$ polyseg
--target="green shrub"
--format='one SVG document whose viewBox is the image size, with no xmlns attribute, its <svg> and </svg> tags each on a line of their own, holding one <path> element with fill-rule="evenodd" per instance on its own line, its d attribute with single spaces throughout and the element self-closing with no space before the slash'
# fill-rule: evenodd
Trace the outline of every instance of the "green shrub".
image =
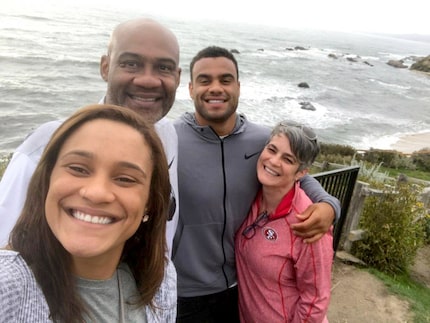
<svg viewBox="0 0 430 323">
<path fill-rule="evenodd" d="M 423 149 L 413 153 L 411 157 L 412 157 L 413 163 L 416 165 L 417 169 L 425 171 L 430 171 L 430 148 L 426 148 L 424 149 Z"/>
<path fill-rule="evenodd" d="M 320 143 L 321 150 L 320 151 L 320 155 L 333 155 L 348 156 L 352 156 L 356 153 L 356 149 L 350 146 L 346 145 L 334 144 L 324 143 Z"/>
<path fill-rule="evenodd" d="M 354 244 L 353 249 L 353 253 L 369 265 L 383 272 L 390 274 L 395 274 L 407 272 L 415 257 L 417 250 L 423 244 L 425 236 L 425 218 L 426 211 L 422 203 L 417 200 L 421 188 L 407 183 L 398 183 L 394 190 L 386 190 L 383 195 L 373 196 L 367 196 L 360 220 L 360 228 L 366 231 L 366 238 Z"/>
<path fill-rule="evenodd" d="M 387 167 L 397 168 L 399 164 L 399 160 L 403 159 L 402 158 L 402 154 L 400 152 L 393 150 L 385 150 L 375 149 L 371 148 L 371 149 L 365 152 L 361 157 L 361 159 L 370 163 L 374 164 L 378 164 L 382 163 Z"/>
<path fill-rule="evenodd" d="M 0 158 L 0 179 L 1 179 L 6 168 L 12 156 L 12 154 L 8 154 L 8 155 L 1 157 Z"/>
</svg>

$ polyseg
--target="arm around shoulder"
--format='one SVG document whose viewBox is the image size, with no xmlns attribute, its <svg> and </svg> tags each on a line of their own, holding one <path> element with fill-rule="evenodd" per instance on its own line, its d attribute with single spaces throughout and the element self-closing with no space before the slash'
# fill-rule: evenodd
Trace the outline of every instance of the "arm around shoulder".
<svg viewBox="0 0 430 323">
<path fill-rule="evenodd" d="M 328 204 L 332 207 L 335 214 L 335 222 L 340 218 L 341 210 L 341 206 L 339 200 L 333 196 L 327 193 L 321 185 L 316 179 L 309 175 L 305 175 L 301 180 L 300 185 L 302 189 L 303 189 L 312 201 L 314 203 L 319 203 L 323 202 Z"/>
</svg>

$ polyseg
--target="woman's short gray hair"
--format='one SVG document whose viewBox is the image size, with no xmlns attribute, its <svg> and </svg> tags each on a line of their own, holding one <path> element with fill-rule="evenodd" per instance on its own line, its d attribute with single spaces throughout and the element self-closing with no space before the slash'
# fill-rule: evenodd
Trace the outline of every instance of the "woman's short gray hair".
<svg viewBox="0 0 430 323">
<path fill-rule="evenodd" d="M 282 121 L 276 125 L 272 131 L 270 138 L 271 139 L 276 135 L 285 135 L 289 139 L 290 145 L 292 152 L 295 156 L 300 164 L 299 171 L 310 167 L 315 160 L 320 151 L 320 146 L 317 139 L 317 136 L 313 130 L 309 127 L 293 121 Z"/>
</svg>

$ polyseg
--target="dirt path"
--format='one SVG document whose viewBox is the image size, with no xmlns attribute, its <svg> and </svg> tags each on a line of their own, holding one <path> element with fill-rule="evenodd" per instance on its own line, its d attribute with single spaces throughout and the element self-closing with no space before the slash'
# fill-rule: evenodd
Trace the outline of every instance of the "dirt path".
<svg viewBox="0 0 430 323">
<path fill-rule="evenodd" d="M 384 284 L 371 274 L 352 265 L 346 264 L 336 259 L 333 269 L 332 292 L 331 301 L 328 313 L 328 319 L 330 323 L 382 323 L 413 322 L 413 316 L 409 309 L 409 303 L 389 293 Z M 430 288 L 430 245 L 419 251 L 416 262 L 412 269 L 412 276 Z"/>
</svg>

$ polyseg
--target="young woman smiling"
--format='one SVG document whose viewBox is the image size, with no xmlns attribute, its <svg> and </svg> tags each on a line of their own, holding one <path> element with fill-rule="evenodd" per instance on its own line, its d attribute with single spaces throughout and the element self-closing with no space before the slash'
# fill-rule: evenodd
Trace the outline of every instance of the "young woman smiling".
<svg viewBox="0 0 430 323">
<path fill-rule="evenodd" d="M 174 322 L 176 315 L 176 271 L 167 256 L 165 232 L 170 192 L 167 161 L 161 143 L 152 126 L 148 125 L 141 116 L 131 110 L 111 105 L 94 105 L 80 109 L 60 126 L 49 142 L 31 180 L 26 201 L 20 217 L 12 232 L 8 250 L 0 250 L 0 317 L 14 321 L 99 322 L 104 321 L 127 322 Z"/>
</svg>

